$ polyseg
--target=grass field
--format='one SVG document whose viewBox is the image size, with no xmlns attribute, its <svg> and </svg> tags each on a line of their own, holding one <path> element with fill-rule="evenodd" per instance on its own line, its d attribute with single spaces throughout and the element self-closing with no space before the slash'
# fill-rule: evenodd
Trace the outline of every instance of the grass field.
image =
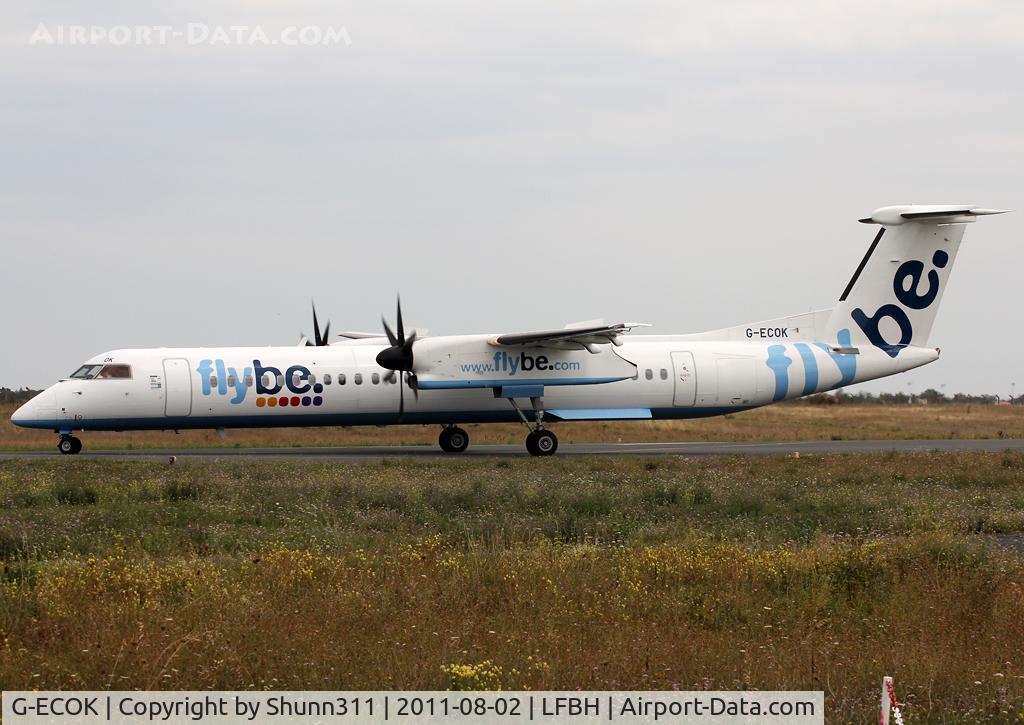
<svg viewBox="0 0 1024 725">
<path fill-rule="evenodd" d="M 910 722 L 1016 721 L 1024 712 L 1024 455 L 1006 454 L 861 456 L 788 459 L 640 460 L 389 461 L 379 465 L 292 463 L 167 464 L 78 460 L 0 461 L 0 641 L 0 682 L 4 688 L 337 689 L 356 688 L 823 689 L 829 723 L 875 720 L 880 676 L 893 674 Z"/>
<path fill-rule="evenodd" d="M 875 439 L 914 438 L 922 439 L 1024 437 L 1024 407 L 969 404 L 923 405 L 813 405 L 792 402 L 720 417 L 683 421 L 648 421 L 561 423 L 554 428 L 562 443 L 752 440 Z M 394 426 L 386 428 L 311 428 L 230 430 L 223 439 L 214 431 L 107 433 L 89 432 L 80 434 L 86 449 L 163 447 L 349 445 L 437 445 L 438 426 Z M 15 428 L 9 419 L 16 406 L 0 404 L 0 449 L 53 449 L 57 437 L 51 432 Z M 466 426 L 474 443 L 523 443 L 525 429 L 516 424 Z"/>
</svg>

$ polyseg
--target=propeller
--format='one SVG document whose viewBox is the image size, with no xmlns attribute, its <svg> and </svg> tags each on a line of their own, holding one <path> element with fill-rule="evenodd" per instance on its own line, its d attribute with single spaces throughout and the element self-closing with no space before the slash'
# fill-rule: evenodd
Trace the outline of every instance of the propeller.
<svg viewBox="0 0 1024 725">
<path fill-rule="evenodd" d="M 400 300 L 397 305 L 397 313 L 396 317 L 397 333 L 391 329 L 385 318 L 381 318 L 390 346 L 381 351 L 376 357 L 377 364 L 386 369 L 396 371 L 413 372 L 413 344 L 417 338 L 415 330 L 406 338 Z"/>
<path fill-rule="evenodd" d="M 321 334 L 314 302 L 312 304 L 312 310 L 314 326 L 314 340 L 310 341 L 303 333 L 299 343 L 304 343 L 305 346 L 324 346 L 329 345 L 329 336 L 330 322 L 329 320 Z"/>
<path fill-rule="evenodd" d="M 413 346 L 417 336 L 415 330 L 406 338 L 400 300 L 400 296 L 397 301 L 396 316 L 397 333 L 391 329 L 386 319 L 382 315 L 382 323 L 389 342 L 391 346 L 380 351 L 376 357 L 377 364 L 386 369 L 407 374 L 399 376 L 400 390 L 399 422 L 404 418 L 404 387 L 407 382 L 412 389 L 418 400 L 418 388 L 413 370 L 414 359 L 413 352 Z"/>
</svg>

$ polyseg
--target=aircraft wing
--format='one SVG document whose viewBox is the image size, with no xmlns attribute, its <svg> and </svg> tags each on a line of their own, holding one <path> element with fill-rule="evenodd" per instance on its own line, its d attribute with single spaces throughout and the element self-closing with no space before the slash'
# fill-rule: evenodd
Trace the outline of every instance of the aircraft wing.
<svg viewBox="0 0 1024 725">
<path fill-rule="evenodd" d="M 385 335 L 379 332 L 344 331 L 338 334 L 339 337 L 351 340 L 385 338 Z"/>
<path fill-rule="evenodd" d="M 586 347 L 597 344 L 621 344 L 616 337 L 636 327 L 647 327 L 646 323 L 627 322 L 611 324 L 596 324 L 578 323 L 562 329 L 500 334 L 490 339 L 489 343 L 494 346 L 531 346 L 557 344 L 574 344 Z"/>
</svg>

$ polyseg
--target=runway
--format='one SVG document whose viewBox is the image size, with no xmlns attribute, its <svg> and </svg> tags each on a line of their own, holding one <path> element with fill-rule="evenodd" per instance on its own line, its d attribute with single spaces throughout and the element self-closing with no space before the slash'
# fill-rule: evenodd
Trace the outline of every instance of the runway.
<svg viewBox="0 0 1024 725">
<path fill-rule="evenodd" d="M 866 454 L 889 452 L 995 452 L 1024 450 L 1024 439 L 943 440 L 860 440 L 781 442 L 705 442 L 562 444 L 555 456 L 584 457 L 628 456 L 637 457 L 663 457 L 668 456 L 701 457 L 740 456 L 765 457 L 794 455 Z M 256 448 L 199 448 L 84 451 L 76 456 L 63 456 L 56 451 L 0 451 L 0 459 L 44 459 L 53 458 L 101 460 L 141 460 L 166 461 L 173 455 L 178 462 L 199 461 L 265 461 L 376 462 L 385 459 L 446 460 L 473 460 L 507 458 L 530 458 L 522 445 L 477 445 L 460 454 L 445 454 L 437 446 L 419 446 L 384 446 Z"/>
</svg>

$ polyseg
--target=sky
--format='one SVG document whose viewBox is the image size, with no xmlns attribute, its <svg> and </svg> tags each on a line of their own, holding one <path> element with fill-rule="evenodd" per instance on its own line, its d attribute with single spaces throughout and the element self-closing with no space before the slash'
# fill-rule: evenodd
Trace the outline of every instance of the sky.
<svg viewBox="0 0 1024 725">
<path fill-rule="evenodd" d="M 99 351 L 128 347 L 294 344 L 301 330 L 311 334 L 310 300 L 334 329 L 377 330 L 400 292 L 407 323 L 441 334 L 544 329 L 593 318 L 650 322 L 658 334 L 693 332 L 833 306 L 875 233 L 856 221 L 878 207 L 898 203 L 963 203 L 1024 210 L 1024 3 L 1014 0 L 812 2 L 808 0 L 721 0 L 714 2 L 320 2 L 59 2 L 7 0 L 0 5 L 0 326 L 0 386 L 47 386 Z M 984 219 L 969 227 L 929 342 L 943 348 L 941 361 L 864 387 L 869 390 L 1011 393 L 1024 351 L 1015 316 L 1021 303 L 1023 212 Z M 342 42 L 312 44 L 256 41 L 311 27 L 308 37 L 343 29 Z M 58 28 L 101 28 L 110 42 L 56 42 Z M 186 37 L 163 42 L 134 42 L 139 28 L 171 28 Z M 117 26 L 131 31 L 130 42 L 113 42 Z"/>
</svg>

